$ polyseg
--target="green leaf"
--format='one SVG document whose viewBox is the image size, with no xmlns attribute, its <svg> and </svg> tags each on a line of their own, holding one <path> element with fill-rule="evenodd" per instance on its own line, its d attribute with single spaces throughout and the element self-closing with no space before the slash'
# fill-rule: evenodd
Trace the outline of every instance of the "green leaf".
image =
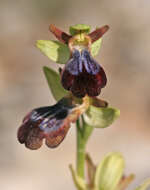
<svg viewBox="0 0 150 190">
<path fill-rule="evenodd" d="M 80 177 L 79 177 L 73 168 L 72 165 L 69 165 L 70 170 L 72 174 L 72 176 L 74 183 L 76 186 L 78 190 L 87 190 L 87 187 L 85 181 Z"/>
<path fill-rule="evenodd" d="M 43 70 L 48 83 L 50 89 L 54 97 L 57 101 L 64 97 L 64 96 L 68 94 L 68 93 L 62 86 L 60 81 L 60 77 L 59 74 L 50 68 L 46 67 L 43 67 Z"/>
<path fill-rule="evenodd" d="M 150 187 L 150 179 L 146 179 L 148 180 L 144 180 L 146 181 L 141 185 L 134 190 L 148 190 L 148 187 Z"/>
<path fill-rule="evenodd" d="M 73 36 L 80 33 L 84 33 L 88 34 L 90 31 L 90 26 L 89 25 L 81 24 L 77 24 L 73 26 L 70 26 L 69 31 L 72 36 Z"/>
<path fill-rule="evenodd" d="M 41 51 L 43 53 L 50 59 L 53 61 L 58 62 L 56 63 L 64 64 L 69 60 L 70 56 L 70 51 L 67 45 L 64 44 L 58 41 L 46 40 L 38 40 L 36 44 L 36 45 Z"/>
<path fill-rule="evenodd" d="M 93 43 L 92 42 L 91 49 L 91 53 L 94 58 L 98 53 L 99 53 L 102 41 L 102 38 L 99 39 Z"/>
<path fill-rule="evenodd" d="M 111 153 L 107 155 L 106 155 L 102 161 L 101 161 L 96 170 L 95 179 L 95 190 L 115 190 L 123 175 L 123 173 L 125 165 L 124 160 L 121 154 L 119 153 Z"/>
<path fill-rule="evenodd" d="M 116 120 L 119 117 L 120 113 L 121 112 L 117 109 L 109 107 L 104 108 L 100 107 L 96 107 L 91 105 L 83 116 L 84 116 L 84 120 L 87 124 L 96 128 L 103 128 L 107 127 L 113 123 L 115 119 Z"/>
</svg>

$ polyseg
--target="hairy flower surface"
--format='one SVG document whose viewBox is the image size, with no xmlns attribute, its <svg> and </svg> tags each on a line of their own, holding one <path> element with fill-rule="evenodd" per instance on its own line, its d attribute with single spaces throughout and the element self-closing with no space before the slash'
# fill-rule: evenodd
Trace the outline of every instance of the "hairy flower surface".
<svg viewBox="0 0 150 190">
<path fill-rule="evenodd" d="M 63 86 L 66 90 L 70 90 L 73 94 L 75 96 L 80 98 L 86 96 L 84 95 L 93 96 L 91 97 L 100 95 L 101 90 L 106 84 L 107 80 L 106 75 L 103 69 L 94 59 L 90 54 L 90 53 L 87 49 L 83 49 L 82 52 L 76 49 L 74 50 L 73 51 L 72 56 L 71 58 L 65 66 L 61 74 L 61 81 Z"/>
</svg>

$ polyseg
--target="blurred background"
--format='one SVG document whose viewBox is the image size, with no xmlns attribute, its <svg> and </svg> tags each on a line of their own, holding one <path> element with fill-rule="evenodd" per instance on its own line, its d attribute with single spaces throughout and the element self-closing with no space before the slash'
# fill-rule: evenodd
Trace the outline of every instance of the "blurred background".
<svg viewBox="0 0 150 190">
<path fill-rule="evenodd" d="M 136 173 L 136 179 L 129 189 L 133 189 L 137 184 L 142 182 L 145 178 L 150 177 L 150 72 L 150 1 L 146 0 L 128 0 L 124 1 L 118 0 L 114 1 L 102 0 L 81 0 L 54 0 L 0 0 L 0 189 L 5 190 L 46 190 L 75 189 L 71 177 L 67 164 L 73 163 L 75 166 L 75 155 L 76 147 L 75 127 L 73 126 L 69 132 L 64 142 L 56 149 L 49 149 L 45 146 L 36 151 L 31 151 L 27 149 L 17 141 L 16 134 L 17 130 L 21 123 L 22 119 L 28 111 L 36 107 L 50 105 L 55 102 L 49 91 L 42 69 L 44 65 L 51 66 L 54 68 L 59 68 L 35 47 L 35 41 L 39 39 L 55 39 L 52 34 L 48 31 L 49 24 L 53 23 L 60 28 L 67 32 L 70 25 L 78 24 L 78 23 L 91 25 L 92 29 L 107 24 L 110 26 L 110 30 L 104 35 L 102 47 L 100 53 L 96 58 L 105 69 L 108 79 L 108 84 L 102 91 L 101 97 L 109 102 L 111 106 L 118 107 L 121 111 L 121 116 L 111 127 L 104 129 L 95 129 L 87 148 L 96 163 L 98 163 L 105 153 L 112 151 L 120 151 L 124 155 L 126 162 L 126 173 Z"/>
</svg>

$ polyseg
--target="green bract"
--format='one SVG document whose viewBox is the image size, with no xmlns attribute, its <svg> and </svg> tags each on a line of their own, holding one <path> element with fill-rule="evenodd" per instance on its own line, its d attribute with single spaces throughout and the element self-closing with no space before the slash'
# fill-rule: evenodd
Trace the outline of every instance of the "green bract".
<svg viewBox="0 0 150 190">
<path fill-rule="evenodd" d="M 62 43 L 58 41 L 46 40 L 38 40 L 36 44 L 36 45 L 41 51 L 43 53 L 47 56 L 48 56 L 48 58 L 55 62 L 62 64 L 65 64 L 69 59 L 70 55 L 70 51 L 67 45 Z"/>
<path fill-rule="evenodd" d="M 96 167 L 93 162 L 89 154 L 86 154 L 86 158 L 87 172 L 88 179 L 89 185 L 90 186 L 94 187 L 94 181 L 96 169 Z"/>
<path fill-rule="evenodd" d="M 101 46 L 102 40 L 102 38 L 99 39 L 93 43 L 92 42 L 91 49 L 91 53 L 94 58 L 99 52 Z"/>
<path fill-rule="evenodd" d="M 94 184 L 95 182 L 95 186 L 94 190 L 116 190 L 116 188 L 119 182 L 123 175 L 123 171 L 125 166 L 124 160 L 121 154 L 119 153 L 111 153 L 104 157 L 104 158 L 100 163 L 97 168 L 96 170 L 95 179 Z"/>
<path fill-rule="evenodd" d="M 73 36 L 80 33 L 84 33 L 88 34 L 90 31 L 90 26 L 89 25 L 81 24 L 76 24 L 78 25 L 70 26 L 69 31 L 72 36 Z"/>
<path fill-rule="evenodd" d="M 73 179 L 73 180 L 75 184 L 78 189 L 79 190 L 87 190 L 87 187 L 85 182 L 82 178 L 78 176 L 76 172 L 74 170 L 71 164 L 69 167 L 71 171 Z"/>
<path fill-rule="evenodd" d="M 104 108 L 96 107 L 91 105 L 87 111 L 87 112 L 83 114 L 85 122 L 91 126 L 95 127 L 96 128 L 103 128 L 107 127 L 112 124 L 114 120 L 118 118 L 120 114 L 120 111 L 117 109 L 109 107 Z"/>
<path fill-rule="evenodd" d="M 48 83 L 50 89 L 54 97 L 57 101 L 64 97 L 64 96 L 68 94 L 68 92 L 62 87 L 60 82 L 60 78 L 59 74 L 55 72 L 55 71 L 50 68 L 46 67 L 43 67 L 43 70 Z"/>
</svg>

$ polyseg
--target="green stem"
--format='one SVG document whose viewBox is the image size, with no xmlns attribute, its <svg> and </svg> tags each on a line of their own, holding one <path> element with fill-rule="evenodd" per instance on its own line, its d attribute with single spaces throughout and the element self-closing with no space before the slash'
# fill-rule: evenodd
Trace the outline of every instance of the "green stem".
<svg viewBox="0 0 150 190">
<path fill-rule="evenodd" d="M 87 142 L 93 130 L 93 127 L 87 125 L 83 120 L 83 117 L 82 120 L 82 126 L 80 126 L 80 123 L 78 119 L 76 123 L 77 127 L 77 172 L 78 176 L 79 176 L 83 179 L 84 179 L 84 175 L 85 161 L 85 152 L 86 154 L 85 150 Z"/>
<path fill-rule="evenodd" d="M 77 122 L 77 172 L 78 176 L 79 176 L 84 179 L 84 171 L 85 155 L 85 144 L 82 133 L 82 129 L 80 128 L 79 119 Z"/>
</svg>

